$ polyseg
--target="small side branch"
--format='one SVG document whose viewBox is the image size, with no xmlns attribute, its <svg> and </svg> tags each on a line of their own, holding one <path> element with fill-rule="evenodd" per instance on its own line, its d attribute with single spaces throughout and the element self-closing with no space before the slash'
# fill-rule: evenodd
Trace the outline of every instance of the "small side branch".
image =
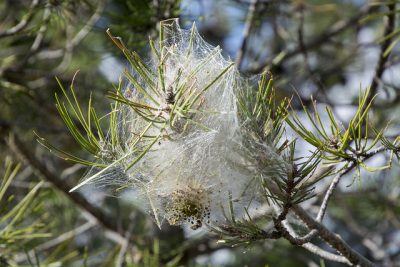
<svg viewBox="0 0 400 267">
<path fill-rule="evenodd" d="M 380 53 L 378 62 L 375 70 L 375 74 L 372 80 L 370 88 L 370 92 L 369 97 L 367 102 L 371 101 L 375 95 L 382 76 L 385 69 L 385 65 L 389 57 L 390 53 L 386 53 L 386 51 L 389 47 L 393 39 L 393 35 L 383 41 L 380 48 Z M 384 32 L 384 36 L 390 36 L 395 31 L 396 15 L 396 6 L 395 1 L 388 3 L 388 9 L 389 9 L 387 17 L 387 21 Z"/>
<path fill-rule="evenodd" d="M 309 243 L 305 243 L 300 245 L 301 246 L 306 249 L 312 253 L 321 257 L 327 260 L 343 263 L 350 265 L 352 264 L 344 257 L 343 256 L 334 254 L 330 252 L 324 250 L 313 244 Z M 309 235 L 315 232 L 317 232 L 316 230 L 312 230 L 309 234 L 303 237 L 299 237 L 289 223 L 290 222 L 283 222 L 284 227 L 286 228 L 290 235 L 297 239 L 304 239 Z"/>
<path fill-rule="evenodd" d="M 252 0 L 249 7 L 246 20 L 243 31 L 242 37 L 242 41 L 241 46 L 237 53 L 236 58 L 236 65 L 239 70 L 241 69 L 241 65 L 243 60 L 244 54 L 246 50 L 249 36 L 252 26 L 254 15 L 258 1 L 259 0 Z"/>
<path fill-rule="evenodd" d="M 351 248 L 340 236 L 334 233 L 329 230 L 323 225 L 315 220 L 304 210 L 300 207 L 296 205 L 292 209 L 295 214 L 308 226 L 308 228 L 317 230 L 320 237 L 325 241 L 333 248 L 343 255 L 345 257 L 354 265 L 359 265 L 369 267 L 376 266 L 363 256 L 356 251 Z"/>
<path fill-rule="evenodd" d="M 352 265 L 345 257 L 331 253 L 322 249 L 315 245 L 310 243 L 307 243 L 302 245 L 302 247 L 303 247 L 312 253 L 319 256 L 324 259 L 332 261 L 337 262 L 343 263 L 351 266 Z"/>
<path fill-rule="evenodd" d="M 341 178 L 342 177 L 353 169 L 355 165 L 353 161 L 348 167 L 344 169 L 335 176 L 332 181 L 325 195 L 321 205 L 318 213 L 316 219 L 317 222 L 322 222 L 324 216 L 330 199 Z"/>
</svg>

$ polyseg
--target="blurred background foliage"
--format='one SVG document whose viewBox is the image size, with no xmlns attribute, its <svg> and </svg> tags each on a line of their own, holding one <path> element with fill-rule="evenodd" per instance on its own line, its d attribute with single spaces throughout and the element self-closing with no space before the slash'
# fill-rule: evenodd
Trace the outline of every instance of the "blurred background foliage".
<svg viewBox="0 0 400 267">
<path fill-rule="evenodd" d="M 203 37 L 210 43 L 221 46 L 226 56 L 238 61 L 240 69 L 246 76 L 270 69 L 276 81 L 276 93 L 279 98 L 297 93 L 299 97 L 293 98 L 293 107 L 301 112 L 300 100 L 306 105 L 311 105 L 310 94 L 318 101 L 320 108 L 325 104 L 330 105 L 338 118 L 346 124 L 357 107 L 359 89 L 370 86 L 378 96 L 374 103 L 372 120 L 377 128 L 386 127 L 386 121 L 392 121 L 387 133 L 396 137 L 399 131 L 400 83 L 399 74 L 398 19 L 394 16 L 388 21 L 388 14 L 397 14 L 396 1 L 353 1 L 195 0 L 0 0 L 0 157 L 4 163 L 1 168 L 0 207 L 0 266 L 321 266 L 341 266 L 334 263 L 324 263 L 316 256 L 283 240 L 258 242 L 245 246 L 232 247 L 216 244 L 215 239 L 174 227 L 165 227 L 160 232 L 146 214 L 141 213 L 126 197 L 116 198 L 108 197 L 106 193 L 90 188 L 78 193 L 67 193 L 72 185 L 76 184 L 86 171 L 80 166 L 71 164 L 55 157 L 36 142 L 34 131 L 52 141 L 57 147 L 85 156 L 64 127 L 55 107 L 54 94 L 60 91 L 55 76 L 66 86 L 70 84 L 75 73 L 80 70 L 74 82 L 78 99 L 86 102 L 92 93 L 94 107 L 105 114 L 110 104 L 105 95 L 117 81 L 121 72 L 128 64 L 104 32 L 110 28 L 114 36 L 121 36 L 128 47 L 146 58 L 148 36 L 156 37 L 158 21 L 179 16 L 183 27 L 188 28 L 195 20 Z M 329 228 L 339 233 L 358 251 L 381 266 L 400 266 L 400 205 L 399 168 L 395 166 L 385 172 L 362 174 L 368 177 L 360 183 L 352 183 L 355 174 L 350 173 L 336 191 L 327 219 Z M 378 70 L 382 50 L 385 55 L 382 70 Z M 248 18 L 249 8 L 253 4 L 254 10 L 250 24 Z M 379 158 L 370 163 L 377 166 L 386 159 Z M 387 23 L 392 25 L 389 33 Z"/>
</svg>

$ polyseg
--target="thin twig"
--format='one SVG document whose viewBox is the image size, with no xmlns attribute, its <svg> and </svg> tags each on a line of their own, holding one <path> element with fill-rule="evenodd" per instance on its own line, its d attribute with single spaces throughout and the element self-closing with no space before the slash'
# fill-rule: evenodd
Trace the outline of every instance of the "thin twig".
<svg viewBox="0 0 400 267">
<path fill-rule="evenodd" d="M 17 66 L 15 66 L 15 70 L 19 70 L 24 67 L 31 57 L 36 54 L 39 50 L 44 39 L 45 34 L 48 28 L 48 24 L 49 24 L 51 16 L 51 7 L 50 3 L 47 3 L 43 14 L 41 25 L 31 46 L 29 52 L 25 55 L 23 59 L 18 62 Z"/>
<path fill-rule="evenodd" d="M 58 245 L 65 241 L 81 234 L 92 228 L 94 226 L 98 223 L 94 220 L 86 222 L 82 225 L 71 230 L 67 232 L 57 236 L 56 238 L 46 242 L 36 247 L 35 246 L 35 251 L 40 251 L 49 249 Z"/>
<path fill-rule="evenodd" d="M 316 218 L 316 221 L 321 222 L 323 218 L 327 208 L 328 203 L 331 197 L 341 178 L 352 170 L 357 166 L 354 161 L 350 162 L 348 166 L 337 174 L 333 179 L 325 195 Z M 356 156 L 362 157 L 362 161 L 364 161 L 381 152 L 385 151 L 387 149 L 383 146 L 381 146 L 367 153 L 358 155 Z"/>
<path fill-rule="evenodd" d="M 308 226 L 308 228 L 317 230 L 320 237 L 325 241 L 333 248 L 340 253 L 345 257 L 354 265 L 358 265 L 362 266 L 371 267 L 375 266 L 375 265 L 348 245 L 341 237 L 327 229 L 325 226 L 315 220 L 309 215 L 308 215 L 306 211 L 296 204 L 292 209 L 297 216 Z"/>
<path fill-rule="evenodd" d="M 376 93 L 378 85 L 381 81 L 381 78 L 385 69 L 385 65 L 389 57 L 390 53 L 391 52 L 384 54 L 390 45 L 394 37 L 395 36 L 391 36 L 383 41 L 380 48 L 380 53 L 378 62 L 375 70 L 375 74 L 372 80 L 370 88 L 370 94 L 368 100 L 369 103 Z M 396 18 L 396 3 L 391 1 L 388 5 L 388 10 L 389 8 L 388 15 L 384 18 L 387 19 L 383 37 L 390 35 L 394 32 L 395 28 Z"/>
<path fill-rule="evenodd" d="M 286 227 L 286 216 L 289 211 L 289 209 L 284 207 L 282 211 L 280 211 L 278 207 L 274 204 L 274 208 L 277 213 L 280 213 L 279 219 L 280 216 L 281 219 L 282 220 L 274 219 L 274 227 L 278 230 L 281 235 L 291 243 L 294 245 L 301 246 L 309 242 L 316 236 L 317 232 L 315 229 L 311 230 L 307 235 L 301 237 L 293 231 L 290 231 L 290 228 Z M 284 219 L 282 218 L 281 214 L 286 214 Z"/>
<path fill-rule="evenodd" d="M 331 253 L 327 251 L 322 249 L 315 245 L 311 243 L 306 243 L 301 246 L 303 247 L 312 253 L 319 256 L 324 259 L 328 260 L 342 263 L 346 264 L 351 265 L 351 264 L 345 257 Z"/>
<path fill-rule="evenodd" d="M 379 245 L 375 242 L 374 243 L 373 238 L 370 238 L 371 234 L 371 233 L 370 229 L 367 229 L 355 221 L 350 211 L 349 211 L 345 206 L 344 211 L 345 216 L 343 218 L 339 218 L 339 220 L 343 222 L 344 224 L 348 226 L 348 228 L 353 234 L 358 236 L 362 239 L 362 243 L 371 253 L 375 260 L 389 259 L 389 256 L 387 252 Z"/>
<path fill-rule="evenodd" d="M 39 49 L 43 41 L 45 33 L 47 30 L 50 19 L 51 12 L 49 4 L 47 4 L 43 14 L 42 24 L 38 32 L 30 49 L 30 53 L 32 54 L 36 53 Z"/>
<path fill-rule="evenodd" d="M 325 195 L 321 205 L 318 213 L 316 219 L 317 222 L 322 222 L 322 220 L 325 214 L 328 204 L 329 201 L 333 193 L 341 178 L 342 177 L 353 169 L 355 165 L 353 161 L 349 166 L 341 171 L 333 178 L 331 183 Z"/>
<path fill-rule="evenodd" d="M 64 51 L 64 55 L 62 60 L 60 64 L 53 70 L 54 73 L 63 72 L 68 66 L 72 58 L 72 53 L 74 48 L 81 43 L 81 42 L 87 35 L 101 17 L 101 15 L 105 7 L 105 1 L 103 0 L 98 5 L 95 11 L 84 26 L 81 29 L 71 40 L 72 41 L 67 41 Z"/>
<path fill-rule="evenodd" d="M 314 219 L 310 216 L 298 205 L 287 205 L 283 207 L 283 209 L 278 217 L 274 219 L 274 224 L 276 228 L 282 235 L 285 238 L 293 244 L 302 246 L 312 240 L 317 234 L 346 258 L 353 264 L 362 264 L 362 266 L 375 266 L 360 254 L 351 248 L 348 244 L 335 234 L 329 231 L 321 222 L 326 210 L 329 200 L 341 177 L 351 171 L 356 166 L 355 162 L 350 162 L 349 166 L 348 166 L 336 175 L 329 187 L 319 211 L 316 219 Z M 285 227 L 284 222 L 289 211 L 289 209 L 294 211 L 295 213 L 311 230 L 307 235 L 300 237 L 294 235 Z M 387 149 L 383 146 L 382 146 L 362 155 L 358 155 L 364 161 L 381 152 Z M 288 179 L 289 183 L 290 179 Z"/>
<path fill-rule="evenodd" d="M 287 220 L 279 221 L 277 225 L 277 229 L 282 235 L 286 239 L 293 244 L 299 246 L 303 247 L 313 253 L 325 259 L 337 262 L 345 263 L 351 265 L 349 261 L 345 257 L 331 253 L 320 248 L 310 243 L 311 239 L 319 232 L 315 229 L 311 230 L 306 236 L 301 237 L 296 233 Z M 279 214 L 279 208 L 274 204 L 274 208 Z"/>
<path fill-rule="evenodd" d="M 243 60 L 244 54 L 245 53 L 250 32 L 252 27 L 253 19 L 257 4 L 258 4 L 258 0 L 252 0 L 249 7 L 244 27 L 242 37 L 242 42 L 240 48 L 237 53 L 236 58 L 236 65 L 239 70 L 241 69 L 241 65 Z"/>
<path fill-rule="evenodd" d="M 107 1 L 104 0 L 100 1 L 95 11 L 92 16 L 91 16 L 87 22 L 72 39 L 68 44 L 69 47 L 74 47 L 81 43 L 81 42 L 87 35 L 92 29 L 97 22 L 101 17 L 101 15 L 104 10 L 106 2 Z"/>
<path fill-rule="evenodd" d="M 335 36 L 341 33 L 351 27 L 358 25 L 359 20 L 370 12 L 372 7 L 368 3 L 361 8 L 360 12 L 355 15 L 347 20 L 343 20 L 336 23 L 329 29 L 325 31 L 320 35 L 304 45 L 305 50 L 310 50 L 320 46 L 320 45 L 325 43 Z M 271 62 L 267 61 L 253 68 L 246 70 L 247 73 L 258 73 L 262 71 L 265 67 L 271 64 L 277 66 L 281 65 L 284 61 L 289 59 L 301 53 L 301 48 L 298 46 L 292 50 L 288 49 L 284 50 L 275 57 Z"/>
<path fill-rule="evenodd" d="M 47 250 L 60 244 L 67 240 L 68 240 L 83 233 L 91 228 L 97 224 L 96 221 L 92 220 L 85 223 L 69 231 L 59 235 L 55 238 L 39 245 L 37 246 L 33 249 L 28 252 L 26 252 L 16 255 L 15 259 L 13 259 L 17 262 L 23 262 L 27 260 L 27 257 L 33 257 L 35 252 Z"/>
<path fill-rule="evenodd" d="M 135 223 L 134 225 L 133 221 L 134 223 L 135 219 L 130 219 L 131 222 L 128 229 L 127 233 L 126 233 L 124 242 L 121 246 L 121 248 L 118 254 L 118 256 L 116 262 L 115 267 L 120 267 L 124 266 L 124 258 L 128 249 L 130 242 L 129 243 Z"/>
<path fill-rule="evenodd" d="M 299 11 L 299 24 L 297 32 L 298 34 L 298 41 L 300 50 L 302 55 L 304 59 L 304 66 L 307 73 L 308 71 L 308 75 L 311 81 L 314 83 L 318 90 L 316 93 L 321 92 L 326 104 L 327 103 L 330 106 L 334 106 L 332 102 L 330 100 L 328 95 L 327 94 L 326 89 L 321 79 L 317 74 L 311 67 L 309 61 L 309 54 L 305 43 L 304 36 L 304 11 L 305 7 L 303 2 L 300 2 L 298 7 Z M 340 118 L 334 108 L 332 111 L 336 117 Z"/>
<path fill-rule="evenodd" d="M 343 256 L 334 254 L 330 252 L 326 251 L 311 243 L 307 242 L 308 243 L 301 244 L 302 247 L 319 256 L 322 258 L 332 261 L 344 263 L 350 265 L 352 264 L 344 257 Z M 291 235 L 295 238 L 298 239 L 302 239 L 297 234 L 289 223 L 290 222 L 284 221 L 283 224 Z"/>
<path fill-rule="evenodd" d="M 37 10 L 35 10 L 39 3 L 39 0 L 33 0 L 29 8 L 29 10 L 25 17 L 16 25 L 9 29 L 0 33 L 0 38 L 1 38 L 14 35 L 20 32 L 26 28 L 32 19 L 36 12 L 35 11 Z"/>
</svg>

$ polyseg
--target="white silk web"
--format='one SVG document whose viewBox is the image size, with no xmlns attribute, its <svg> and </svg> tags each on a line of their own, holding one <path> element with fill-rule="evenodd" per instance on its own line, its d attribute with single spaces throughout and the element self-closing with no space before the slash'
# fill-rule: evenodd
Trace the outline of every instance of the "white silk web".
<svg viewBox="0 0 400 267">
<path fill-rule="evenodd" d="M 129 100 L 138 100 L 142 103 L 156 108 L 154 120 L 165 119 L 165 123 L 149 123 L 148 119 L 138 115 L 131 106 L 123 105 L 115 111 L 118 119 L 117 131 L 122 145 L 114 146 L 108 142 L 104 144 L 100 160 L 110 166 L 102 170 L 92 169 L 80 185 L 91 183 L 101 186 L 114 186 L 134 189 L 134 196 L 146 203 L 145 209 L 151 212 L 160 227 L 164 219 L 174 225 L 189 224 L 194 230 L 206 223 L 217 224 L 224 220 L 225 215 L 234 212 L 233 216 L 242 216 L 245 212 L 254 213 L 264 202 L 261 181 L 264 173 L 257 164 L 253 149 L 248 146 L 249 132 L 245 127 L 245 122 L 239 120 L 235 93 L 240 90 L 244 80 L 230 61 L 223 58 L 220 47 L 214 47 L 205 42 L 198 33 L 194 24 L 191 30 L 180 29 L 177 20 L 162 24 L 162 42 L 150 64 L 151 80 L 147 80 L 139 73 L 131 73 L 141 84 L 128 84 L 122 95 Z M 262 144 L 263 154 L 273 158 L 280 158 L 269 145 Z M 188 109 L 185 103 L 191 99 L 196 99 Z M 134 146 L 130 146 L 139 136 L 143 137 Z M 139 90 L 139 86 L 145 89 L 146 93 Z M 159 64 L 163 65 L 161 74 Z"/>
</svg>

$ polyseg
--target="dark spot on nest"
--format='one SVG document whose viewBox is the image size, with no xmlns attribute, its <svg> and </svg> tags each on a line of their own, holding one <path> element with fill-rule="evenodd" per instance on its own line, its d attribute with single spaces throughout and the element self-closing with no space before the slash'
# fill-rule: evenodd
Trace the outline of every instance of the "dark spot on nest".
<svg viewBox="0 0 400 267">
<path fill-rule="evenodd" d="M 169 86 L 167 90 L 166 91 L 166 95 L 165 100 L 167 104 L 169 104 L 174 105 L 175 103 L 175 94 L 174 94 L 172 86 Z"/>
</svg>

